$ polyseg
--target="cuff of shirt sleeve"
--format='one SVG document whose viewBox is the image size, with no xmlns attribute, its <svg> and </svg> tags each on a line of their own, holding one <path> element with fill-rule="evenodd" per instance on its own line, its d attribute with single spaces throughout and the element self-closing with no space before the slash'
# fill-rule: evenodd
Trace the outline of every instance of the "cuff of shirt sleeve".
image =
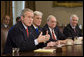
<svg viewBox="0 0 84 57">
<path fill-rule="evenodd" d="M 38 46 L 38 42 L 37 39 L 34 40 L 36 46 L 37 44 Z"/>
</svg>

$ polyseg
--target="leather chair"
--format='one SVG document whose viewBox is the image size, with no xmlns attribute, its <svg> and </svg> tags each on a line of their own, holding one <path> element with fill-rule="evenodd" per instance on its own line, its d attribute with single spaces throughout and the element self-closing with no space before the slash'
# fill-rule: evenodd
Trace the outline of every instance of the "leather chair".
<svg viewBox="0 0 84 57">
<path fill-rule="evenodd" d="M 61 33 L 63 33 L 64 26 L 58 26 Z"/>
</svg>

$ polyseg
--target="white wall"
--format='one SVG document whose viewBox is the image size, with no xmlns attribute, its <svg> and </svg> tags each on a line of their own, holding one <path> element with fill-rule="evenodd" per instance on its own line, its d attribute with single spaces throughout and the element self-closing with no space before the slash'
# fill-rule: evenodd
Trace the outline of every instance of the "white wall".
<svg viewBox="0 0 84 57">
<path fill-rule="evenodd" d="M 36 1 L 36 10 L 42 11 L 44 15 L 43 16 L 42 27 L 46 22 L 46 18 L 47 20 L 48 15 L 52 14 L 52 15 L 56 16 L 56 17 L 60 24 L 68 24 L 69 23 L 69 19 L 71 14 L 77 14 L 80 19 L 79 22 L 79 24 L 83 24 L 83 7 L 77 7 L 73 8 L 59 7 L 54 7 L 56 8 L 52 7 L 52 4 L 53 6 L 52 1 Z"/>
<path fill-rule="evenodd" d="M 23 1 L 13 1 L 13 26 L 16 22 L 16 17 L 20 16 L 22 9 L 26 8 L 25 7 L 25 2 Z"/>
</svg>

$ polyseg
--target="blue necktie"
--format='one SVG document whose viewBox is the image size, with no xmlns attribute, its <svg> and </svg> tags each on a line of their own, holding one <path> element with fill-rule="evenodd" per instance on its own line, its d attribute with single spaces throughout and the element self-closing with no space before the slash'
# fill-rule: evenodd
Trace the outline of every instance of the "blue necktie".
<svg viewBox="0 0 84 57">
<path fill-rule="evenodd" d="M 36 28 L 36 33 L 39 34 L 38 28 Z"/>
</svg>

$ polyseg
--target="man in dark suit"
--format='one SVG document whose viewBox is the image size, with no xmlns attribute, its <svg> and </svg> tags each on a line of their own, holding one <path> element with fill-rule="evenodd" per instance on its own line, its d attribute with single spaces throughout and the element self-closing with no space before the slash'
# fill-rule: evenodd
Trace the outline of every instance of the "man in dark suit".
<svg viewBox="0 0 84 57">
<path fill-rule="evenodd" d="M 78 21 L 79 19 L 77 15 L 72 15 L 70 18 L 70 24 L 69 24 L 64 28 L 63 33 L 65 34 L 66 38 L 70 37 L 74 40 L 75 37 L 81 37 L 82 35 L 81 29 L 80 29 L 78 25 Z"/>
<path fill-rule="evenodd" d="M 58 40 L 64 40 L 65 36 L 60 32 L 58 27 L 56 25 L 57 20 L 56 19 L 53 15 L 49 15 L 49 17 L 47 19 L 47 23 L 43 28 L 43 32 L 44 36 L 47 30 L 50 36 L 50 38 L 47 44 L 48 46 L 52 46 L 57 45 L 54 43 Z"/>
<path fill-rule="evenodd" d="M 13 30 L 12 28 L 8 34 L 7 40 L 5 46 L 4 50 L 4 54 L 12 53 L 12 48 L 19 48 L 21 52 L 22 51 L 31 51 L 38 48 L 35 46 L 38 45 L 40 43 L 48 41 L 50 36 L 48 34 L 44 36 L 43 36 L 41 31 L 40 35 L 37 37 L 39 38 L 35 38 L 33 35 L 33 33 L 30 27 L 33 21 L 33 17 L 34 15 L 32 10 L 27 8 L 23 10 L 22 9 L 21 16 L 21 21 L 16 24 L 13 28 Z"/>
<path fill-rule="evenodd" d="M 34 37 L 36 37 L 37 38 L 41 32 L 42 30 L 42 28 L 40 27 L 42 20 L 43 13 L 39 11 L 34 11 L 33 23 L 31 27 L 34 33 L 33 32 Z M 40 44 L 36 46 L 41 48 L 45 46 L 45 44 L 43 43 L 40 43 Z"/>
</svg>

